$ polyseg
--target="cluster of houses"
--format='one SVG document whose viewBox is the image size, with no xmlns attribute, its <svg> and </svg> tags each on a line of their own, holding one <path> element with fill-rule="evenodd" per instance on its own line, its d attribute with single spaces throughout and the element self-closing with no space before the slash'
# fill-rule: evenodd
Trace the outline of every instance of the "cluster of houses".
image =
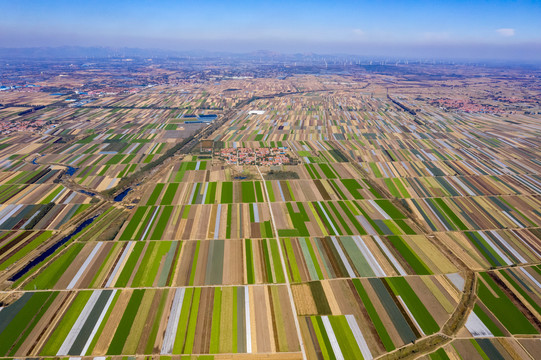
<svg viewBox="0 0 541 360">
<path fill-rule="evenodd" d="M 33 121 L 0 121 L 0 135 L 7 135 L 16 132 L 26 131 L 31 132 L 38 132 L 42 129 L 46 122 L 42 120 L 35 120 Z"/>
<path fill-rule="evenodd" d="M 291 159 L 286 155 L 287 147 L 274 147 L 270 148 L 266 147 L 260 148 L 227 148 L 223 149 L 219 152 L 219 156 L 228 164 L 239 165 L 257 165 L 268 166 L 288 164 L 291 163 Z"/>
<path fill-rule="evenodd" d="M 494 106 L 485 104 L 479 104 L 474 102 L 470 100 L 468 101 L 453 99 L 434 99 L 431 104 L 434 106 L 438 106 L 447 109 L 451 109 L 465 112 L 470 113 L 500 113 L 504 111 Z"/>
</svg>

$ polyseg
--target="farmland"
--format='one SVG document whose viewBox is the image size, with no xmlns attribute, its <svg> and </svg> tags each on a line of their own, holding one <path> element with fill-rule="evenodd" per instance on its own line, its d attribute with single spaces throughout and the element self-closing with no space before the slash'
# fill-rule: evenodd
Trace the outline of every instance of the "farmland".
<svg viewBox="0 0 541 360">
<path fill-rule="evenodd" d="M 267 287 L 200 287 L 163 289 L 103 290 L 72 292 L 28 292 L 8 308 L 11 322 L 5 328 L 13 338 L 3 337 L 3 353 L 24 356 L 31 354 L 51 356 L 98 354 L 135 354 L 143 352 L 156 352 L 163 355 L 180 354 L 236 353 L 257 352 L 295 352 L 299 350 L 299 344 L 295 336 L 292 314 L 284 285 Z M 54 324 L 47 339 L 38 320 Z M 62 317 L 58 313 L 60 308 L 64 313 Z M 275 322 L 279 326 L 269 326 Z M 23 329 L 22 337 L 18 336 Z"/>
<path fill-rule="evenodd" d="M 81 106 L 63 106 L 67 95 L 0 92 L 0 104 L 12 104 L 0 112 L 1 121 L 39 124 L 39 131 L 15 131 L 0 140 L 0 358 L 70 357 L 244 359 L 367 359 L 415 354 L 428 359 L 465 358 L 534 358 L 541 350 L 541 179 L 539 114 L 507 109 L 505 113 L 450 111 L 434 105 L 425 86 L 390 75 L 356 73 L 355 82 L 349 74 L 317 75 L 305 74 L 282 78 L 230 76 L 214 82 L 188 78 L 86 98 Z M 442 81 L 441 93 L 452 97 L 459 80 Z M 418 111 L 413 116 L 388 98 L 388 94 Z M 488 76 L 504 90 L 517 84 Z M 465 78 L 463 91 L 472 91 L 475 81 Z M 45 106 L 24 114 L 25 105 Z"/>
</svg>

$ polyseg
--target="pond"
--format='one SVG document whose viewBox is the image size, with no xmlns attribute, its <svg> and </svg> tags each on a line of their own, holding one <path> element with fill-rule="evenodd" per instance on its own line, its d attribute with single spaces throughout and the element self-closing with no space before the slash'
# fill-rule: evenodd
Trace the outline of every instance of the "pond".
<svg viewBox="0 0 541 360">
<path fill-rule="evenodd" d="M 116 196 L 115 196 L 113 200 L 116 202 L 119 202 L 123 200 L 128 194 L 132 189 L 131 187 L 122 192 Z"/>
</svg>

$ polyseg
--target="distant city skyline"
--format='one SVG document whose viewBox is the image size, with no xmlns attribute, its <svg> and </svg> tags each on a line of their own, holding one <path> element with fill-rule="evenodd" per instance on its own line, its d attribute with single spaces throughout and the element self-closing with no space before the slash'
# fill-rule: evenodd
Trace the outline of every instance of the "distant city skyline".
<svg viewBox="0 0 541 360">
<path fill-rule="evenodd" d="M 343 53 L 359 55 L 412 56 L 541 60 L 541 1 L 466 1 L 458 0 L 441 2 L 431 1 L 267 1 L 263 2 L 243 1 L 127 1 L 123 0 L 78 2 L 53 0 L 49 1 L 32 1 L 28 0 L 8 1 L 0 0 L 0 47 L 71 46 L 106 46 L 240 52 L 254 51 L 262 49 L 290 53 L 302 52 Z"/>
</svg>

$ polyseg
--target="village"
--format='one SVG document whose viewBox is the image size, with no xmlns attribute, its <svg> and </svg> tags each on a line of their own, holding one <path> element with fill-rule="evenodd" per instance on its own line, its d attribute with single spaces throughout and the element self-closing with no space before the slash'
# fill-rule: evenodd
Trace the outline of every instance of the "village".
<svg viewBox="0 0 541 360">
<path fill-rule="evenodd" d="M 287 147 L 271 147 L 253 148 L 234 147 L 230 148 L 225 148 L 215 154 L 218 155 L 228 164 L 235 165 L 256 165 L 269 166 L 286 165 L 292 163 L 291 157 L 286 153 L 288 149 Z"/>
</svg>

